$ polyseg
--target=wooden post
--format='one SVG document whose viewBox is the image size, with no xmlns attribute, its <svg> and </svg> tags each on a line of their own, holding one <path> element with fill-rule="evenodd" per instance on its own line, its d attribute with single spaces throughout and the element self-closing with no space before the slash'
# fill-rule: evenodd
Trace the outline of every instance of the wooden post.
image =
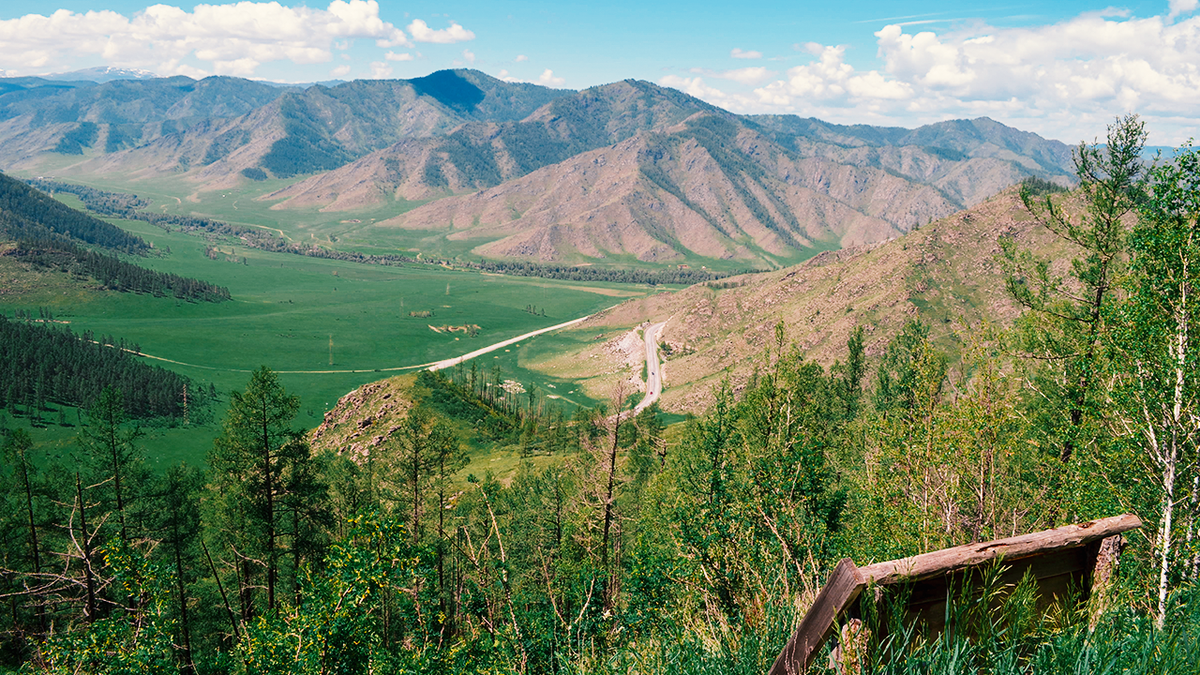
<svg viewBox="0 0 1200 675">
<path fill-rule="evenodd" d="M 812 661 L 817 650 L 832 631 L 838 615 L 858 597 L 866 583 L 851 559 L 845 557 L 839 563 L 791 638 L 769 671 L 769 675 L 798 675 L 805 672 Z"/>
<path fill-rule="evenodd" d="M 1112 578 L 1117 568 L 1121 551 L 1124 545 L 1124 539 L 1122 535 L 1116 534 L 1105 538 L 1099 543 L 1092 571 L 1091 584 L 1091 592 L 1089 600 L 1089 631 L 1094 630 L 1101 616 L 1107 610 L 1109 591 Z"/>
</svg>

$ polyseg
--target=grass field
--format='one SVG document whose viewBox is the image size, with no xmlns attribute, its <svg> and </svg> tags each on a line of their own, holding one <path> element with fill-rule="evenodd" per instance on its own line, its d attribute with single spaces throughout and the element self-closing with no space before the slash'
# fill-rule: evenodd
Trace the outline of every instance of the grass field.
<svg viewBox="0 0 1200 675">
<path fill-rule="evenodd" d="M 302 400 L 297 426 L 314 427 L 341 395 L 363 384 L 418 365 L 468 352 L 510 337 L 589 314 L 655 289 L 626 285 L 571 282 L 446 270 L 434 265 L 377 266 L 265 252 L 231 243 L 218 244 L 215 261 L 204 255 L 208 242 L 199 236 L 167 232 L 141 221 L 112 221 L 150 241 L 165 255 L 137 260 L 142 265 L 227 286 L 235 299 L 228 303 L 197 303 L 111 292 L 81 293 L 51 279 L 17 297 L 0 295 L 0 312 L 47 306 L 76 333 L 87 330 L 137 343 L 151 361 L 227 392 L 244 386 L 252 370 L 264 364 L 280 372 L 284 386 Z M 217 411 L 213 424 L 201 427 L 151 430 L 145 441 L 154 463 L 202 462 L 223 412 Z M 522 368 L 518 356 L 527 344 L 549 337 L 543 336 L 481 358 L 484 369 L 499 363 L 506 375 L 551 393 L 574 386 Z M 54 426 L 34 430 L 39 444 L 65 448 L 76 431 Z M 478 336 L 433 331 L 430 326 L 478 324 Z M 524 311 L 530 303 L 545 312 L 545 317 Z M 77 207 L 79 201 L 66 194 L 62 200 Z M 574 401 L 588 406 L 593 401 L 573 396 Z M 411 313 L 433 312 L 431 317 L 413 317 Z M 287 232 L 293 238 L 303 229 Z"/>
</svg>

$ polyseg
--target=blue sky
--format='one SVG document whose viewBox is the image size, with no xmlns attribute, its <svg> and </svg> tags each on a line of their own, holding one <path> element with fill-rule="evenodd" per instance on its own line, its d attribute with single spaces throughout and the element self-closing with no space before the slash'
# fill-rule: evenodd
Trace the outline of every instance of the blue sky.
<svg viewBox="0 0 1200 675">
<path fill-rule="evenodd" d="M 1068 142 L 1095 138 L 1115 115 L 1134 111 L 1146 117 L 1155 144 L 1175 144 L 1197 134 L 1200 124 L 1200 0 L 1168 0 L 1111 6 L 1088 2 L 1001 2 L 971 5 L 937 0 L 912 2 L 668 2 L 616 0 L 586 4 L 524 0 L 501 2 L 373 2 L 366 0 L 180 3 L 118 0 L 5 0 L 0 8 L 0 73 L 30 75 L 101 65 L 143 68 L 164 75 L 228 75 L 297 82 L 374 77 L 414 77 L 447 67 L 470 67 L 504 78 L 578 89 L 632 77 L 675 87 L 739 113 L 795 113 L 838 122 L 913 126 L 943 119 L 984 116 Z"/>
</svg>

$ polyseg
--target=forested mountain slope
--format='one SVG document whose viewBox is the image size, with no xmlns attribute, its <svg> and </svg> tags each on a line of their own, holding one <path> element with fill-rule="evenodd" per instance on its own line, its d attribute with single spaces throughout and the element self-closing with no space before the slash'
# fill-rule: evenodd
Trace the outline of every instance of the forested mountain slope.
<svg viewBox="0 0 1200 675">
<path fill-rule="evenodd" d="M 0 256 L 15 262 L 3 265 L 4 278 L 10 274 L 17 278 L 4 280 L 7 287 L 19 288 L 30 270 L 54 270 L 67 273 L 69 277 L 78 281 L 93 279 L 105 289 L 215 302 L 231 299 L 228 289 L 199 280 L 147 269 L 123 259 L 114 253 L 145 255 L 152 248 L 146 241 L 104 221 L 66 206 L 46 194 L 8 176 L 0 173 Z M 7 294 L 12 289 L 2 288 L 0 294 Z"/>
</svg>

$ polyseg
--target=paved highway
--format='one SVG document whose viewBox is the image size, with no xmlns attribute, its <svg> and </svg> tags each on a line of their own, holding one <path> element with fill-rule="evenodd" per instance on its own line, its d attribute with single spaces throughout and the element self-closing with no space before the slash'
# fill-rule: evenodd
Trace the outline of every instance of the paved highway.
<svg viewBox="0 0 1200 675">
<path fill-rule="evenodd" d="M 649 326 L 643 333 L 646 353 L 647 375 L 645 398 L 633 409 L 635 415 L 651 405 L 659 399 L 662 390 L 661 373 L 661 366 L 658 351 L 658 339 L 666 322 L 662 322 Z"/>
</svg>

